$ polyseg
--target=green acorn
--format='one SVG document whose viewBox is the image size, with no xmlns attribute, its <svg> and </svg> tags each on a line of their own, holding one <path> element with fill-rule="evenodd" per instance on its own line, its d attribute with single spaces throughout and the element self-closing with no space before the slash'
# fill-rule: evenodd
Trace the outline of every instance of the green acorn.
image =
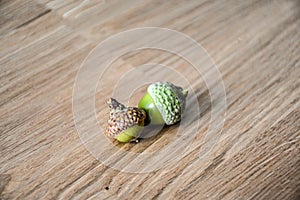
<svg viewBox="0 0 300 200">
<path fill-rule="evenodd" d="M 108 105 L 110 109 L 110 118 L 109 118 L 105 133 L 107 136 L 112 137 L 116 139 L 121 142 L 129 142 L 139 137 L 140 133 L 142 132 L 146 115 L 145 111 L 136 107 L 127 107 L 120 103 L 116 100 L 112 98 L 110 98 L 107 102 Z"/>
<path fill-rule="evenodd" d="M 145 110 L 147 114 L 146 122 L 155 125 L 165 124 L 170 125 L 174 124 L 181 120 L 182 113 L 185 107 L 188 91 L 180 87 L 168 82 L 158 82 L 152 84 L 148 87 L 147 92 L 144 96 L 139 102 L 138 107 Z"/>
</svg>

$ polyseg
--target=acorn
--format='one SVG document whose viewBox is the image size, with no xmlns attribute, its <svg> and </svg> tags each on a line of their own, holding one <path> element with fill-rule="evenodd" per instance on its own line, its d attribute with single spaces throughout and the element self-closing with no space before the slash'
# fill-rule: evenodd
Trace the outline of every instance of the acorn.
<svg viewBox="0 0 300 200">
<path fill-rule="evenodd" d="M 187 93 L 188 95 L 188 91 L 180 87 L 168 82 L 159 82 L 151 84 L 148 88 L 147 92 L 140 101 L 138 105 L 139 108 L 145 110 L 147 114 L 146 122 L 147 124 L 158 125 L 166 124 L 169 125 L 175 124 L 181 120 L 182 114 L 185 108 Z"/>
<path fill-rule="evenodd" d="M 114 138 L 120 142 L 129 142 L 139 137 L 143 129 L 144 123 L 146 116 L 146 115 L 145 111 L 136 107 L 127 107 L 117 101 L 116 99 L 110 98 L 107 102 L 108 105 L 110 109 L 110 116 L 108 120 L 108 125 L 107 123 L 105 134 L 110 137 Z"/>
</svg>

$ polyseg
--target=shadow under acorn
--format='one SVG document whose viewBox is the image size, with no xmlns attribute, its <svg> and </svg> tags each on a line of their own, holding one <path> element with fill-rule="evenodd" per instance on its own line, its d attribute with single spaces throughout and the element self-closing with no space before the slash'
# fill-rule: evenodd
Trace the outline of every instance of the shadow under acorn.
<svg viewBox="0 0 300 200">
<path fill-rule="evenodd" d="M 115 140 L 112 140 L 112 143 L 117 147 L 123 150 L 124 150 L 137 153 L 141 153 L 148 149 L 148 151 L 154 153 L 159 151 L 169 144 L 175 139 L 174 134 L 179 127 L 181 123 L 177 123 L 173 125 L 158 125 L 160 126 L 151 125 L 145 126 L 145 127 L 140 136 L 140 137 L 128 143 L 121 143 Z M 155 147 L 154 150 L 149 150 L 150 147 Z"/>
</svg>

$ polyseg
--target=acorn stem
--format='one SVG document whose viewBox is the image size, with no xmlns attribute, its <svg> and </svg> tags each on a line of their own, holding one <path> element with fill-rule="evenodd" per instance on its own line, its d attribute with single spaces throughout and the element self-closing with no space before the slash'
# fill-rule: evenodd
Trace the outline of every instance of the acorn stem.
<svg viewBox="0 0 300 200">
<path fill-rule="evenodd" d="M 185 88 L 182 92 L 185 97 L 187 97 L 188 93 L 188 90 L 186 89 Z"/>
</svg>

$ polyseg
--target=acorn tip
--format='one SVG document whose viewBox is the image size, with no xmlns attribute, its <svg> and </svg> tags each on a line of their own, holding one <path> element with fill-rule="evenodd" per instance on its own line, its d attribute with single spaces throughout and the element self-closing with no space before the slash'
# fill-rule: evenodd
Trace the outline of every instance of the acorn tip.
<svg viewBox="0 0 300 200">
<path fill-rule="evenodd" d="M 182 92 L 185 97 L 188 95 L 188 90 L 186 89 L 185 88 Z"/>
</svg>

